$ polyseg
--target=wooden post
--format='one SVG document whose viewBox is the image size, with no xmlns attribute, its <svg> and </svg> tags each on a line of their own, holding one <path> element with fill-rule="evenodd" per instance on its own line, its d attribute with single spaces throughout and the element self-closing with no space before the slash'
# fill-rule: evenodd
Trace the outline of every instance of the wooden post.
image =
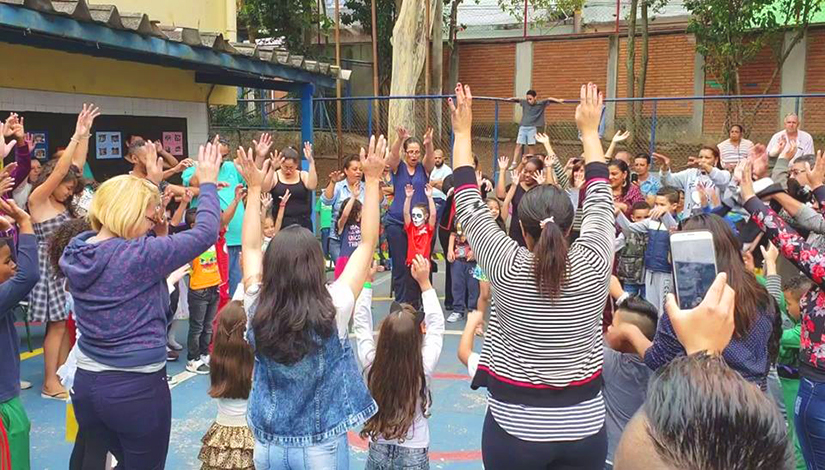
<svg viewBox="0 0 825 470">
<path fill-rule="evenodd" d="M 379 96 L 379 81 L 377 43 L 377 23 L 376 0 L 371 0 L 371 33 L 372 38 L 373 80 L 373 96 Z M 373 134 L 381 134 L 379 123 L 380 111 L 380 102 L 375 99 L 373 106 L 374 110 L 373 115 L 374 124 L 373 129 Z"/>
<path fill-rule="evenodd" d="M 336 79 L 336 112 L 337 140 L 336 145 L 337 153 L 338 167 L 340 168 L 342 161 L 342 118 L 341 89 L 341 83 L 340 79 Z M 340 39 L 340 0 L 335 0 L 335 52 L 336 64 L 341 70 Z"/>
</svg>

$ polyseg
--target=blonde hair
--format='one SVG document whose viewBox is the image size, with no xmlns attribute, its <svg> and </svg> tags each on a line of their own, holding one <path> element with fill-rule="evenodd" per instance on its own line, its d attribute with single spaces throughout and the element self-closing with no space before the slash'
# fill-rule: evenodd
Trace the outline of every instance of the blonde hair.
<svg viewBox="0 0 825 470">
<path fill-rule="evenodd" d="M 89 222 L 93 230 L 98 231 L 105 227 L 118 237 L 125 238 L 133 238 L 141 234 L 136 234 L 146 217 L 147 208 L 151 204 L 160 204 L 161 196 L 157 186 L 145 179 L 129 175 L 121 175 L 110 179 L 100 185 L 93 197 L 88 215 Z"/>
</svg>

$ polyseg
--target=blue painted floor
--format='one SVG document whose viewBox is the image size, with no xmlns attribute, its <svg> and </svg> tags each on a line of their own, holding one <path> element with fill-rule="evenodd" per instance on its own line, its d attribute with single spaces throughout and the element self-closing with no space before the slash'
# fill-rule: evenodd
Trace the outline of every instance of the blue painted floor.
<svg viewBox="0 0 825 470">
<path fill-rule="evenodd" d="M 433 406 L 430 421 L 431 442 L 430 453 L 432 468 L 461 470 L 481 468 L 480 450 L 481 432 L 486 404 L 485 392 L 470 390 L 466 368 L 456 359 L 459 336 L 464 321 L 448 325 L 442 354 L 432 386 Z M 38 355 L 21 362 L 21 378 L 33 383 L 32 389 L 22 392 L 21 396 L 32 423 L 31 445 L 32 470 L 61 470 L 67 468 L 73 444 L 65 441 L 65 426 L 66 404 L 59 401 L 42 399 L 39 392 L 43 375 L 43 357 Z M 172 424 L 167 469 L 198 469 L 201 465 L 197 459 L 201 438 L 211 424 L 216 414 L 214 402 L 207 396 L 208 376 L 195 376 L 181 382 L 172 389 Z M 374 284 L 376 300 L 372 306 L 376 326 L 389 310 L 389 273 L 380 273 Z M 350 435 L 351 469 L 364 469 L 367 453 L 365 444 L 356 437 L 357 431 Z M 181 360 L 168 363 L 168 373 L 173 376 L 185 371 L 185 351 L 181 351 Z M 43 326 L 33 326 L 33 347 L 41 347 L 44 331 Z M 178 342 L 185 345 L 186 322 L 180 322 L 176 330 Z M 434 274 L 434 283 L 443 298 L 443 274 Z M 21 351 L 27 351 L 22 326 L 19 330 L 22 342 Z M 475 350 L 481 349 L 481 339 L 476 339 Z"/>
</svg>

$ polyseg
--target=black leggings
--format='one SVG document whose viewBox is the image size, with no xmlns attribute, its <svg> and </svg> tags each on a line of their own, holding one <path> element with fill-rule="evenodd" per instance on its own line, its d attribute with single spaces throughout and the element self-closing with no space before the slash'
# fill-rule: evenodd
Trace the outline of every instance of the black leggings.
<svg viewBox="0 0 825 470">
<path fill-rule="evenodd" d="M 596 434 L 577 441 L 555 442 L 531 442 L 522 440 L 510 435 L 496 423 L 489 409 L 485 418 L 482 439 L 482 456 L 485 470 L 513 469 L 526 470 L 604 470 L 607 451 L 606 431 L 604 427 Z"/>
</svg>

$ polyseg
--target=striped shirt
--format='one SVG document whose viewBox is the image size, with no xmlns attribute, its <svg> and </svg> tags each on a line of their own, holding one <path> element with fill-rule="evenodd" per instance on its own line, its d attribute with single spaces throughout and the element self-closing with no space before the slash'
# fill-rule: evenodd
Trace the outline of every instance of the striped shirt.
<svg viewBox="0 0 825 470">
<path fill-rule="evenodd" d="M 488 389 L 490 410 L 497 423 L 511 435 L 525 441 L 548 442 L 579 440 L 598 433 L 604 424 L 605 410 L 601 394 L 603 351 L 601 321 L 607 295 L 615 235 L 612 193 L 607 183 L 607 166 L 597 162 L 587 166 L 581 233 L 568 252 L 568 279 L 557 299 L 551 300 L 539 293 L 535 283 L 533 254 L 510 238 L 497 226 L 481 198 L 471 169 L 463 167 L 455 170 L 457 219 L 462 225 L 482 270 L 487 274 L 493 287 L 493 298 L 496 308 L 490 319 L 473 388 L 484 386 Z"/>
<path fill-rule="evenodd" d="M 745 139 L 741 139 L 738 144 L 731 143 L 730 138 L 717 144 L 720 154 L 721 162 L 724 167 L 738 164 L 740 160 L 746 158 L 754 145 L 750 140 Z"/>
</svg>

